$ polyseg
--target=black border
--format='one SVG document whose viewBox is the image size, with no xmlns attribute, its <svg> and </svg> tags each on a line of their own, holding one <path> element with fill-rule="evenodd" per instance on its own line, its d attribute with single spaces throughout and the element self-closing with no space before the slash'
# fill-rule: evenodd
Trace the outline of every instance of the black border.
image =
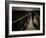
<svg viewBox="0 0 46 38">
<path fill-rule="evenodd" d="M 5 1 L 5 37 L 20 37 L 29 36 L 36 36 L 45 35 L 45 3 L 39 2 L 28 2 L 20 1 L 22 2 L 18 1 Z M 9 19 L 9 4 L 11 3 L 17 3 L 28 4 L 34 4 L 39 5 L 43 5 L 43 33 L 34 34 L 30 34 L 20 35 L 11 35 L 9 36 L 8 33 L 8 27 L 9 23 L 8 25 Z"/>
</svg>

